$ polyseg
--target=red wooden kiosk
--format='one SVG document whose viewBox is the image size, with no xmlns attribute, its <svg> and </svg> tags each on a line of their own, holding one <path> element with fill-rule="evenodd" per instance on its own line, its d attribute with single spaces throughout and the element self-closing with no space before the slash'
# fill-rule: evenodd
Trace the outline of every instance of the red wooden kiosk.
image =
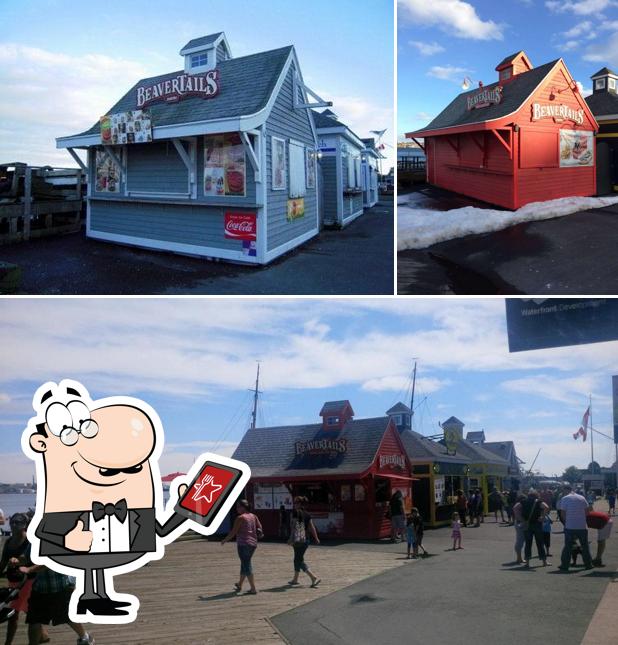
<svg viewBox="0 0 618 645">
<path fill-rule="evenodd" d="M 294 495 L 303 495 L 309 499 L 308 509 L 321 536 L 345 538 L 382 538 L 390 535 L 390 522 L 386 516 L 389 500 L 395 490 L 401 490 L 407 510 L 412 507 L 411 466 L 394 421 L 387 416 L 356 420 L 349 401 L 326 402 L 320 412 L 322 423 L 315 424 L 251 429 L 246 432 L 233 456 L 250 466 L 252 473 L 247 495 L 262 523 L 267 536 L 279 535 L 281 506 L 289 513 Z"/>
<path fill-rule="evenodd" d="M 498 82 L 459 94 L 425 129 L 405 134 L 424 148 L 427 159 L 427 179 L 430 184 L 510 209 L 516 209 L 528 203 L 570 196 L 589 196 L 595 194 L 595 133 L 598 129 L 597 122 L 561 58 L 534 69 L 524 51 L 505 58 L 496 68 L 499 75 Z"/>
</svg>

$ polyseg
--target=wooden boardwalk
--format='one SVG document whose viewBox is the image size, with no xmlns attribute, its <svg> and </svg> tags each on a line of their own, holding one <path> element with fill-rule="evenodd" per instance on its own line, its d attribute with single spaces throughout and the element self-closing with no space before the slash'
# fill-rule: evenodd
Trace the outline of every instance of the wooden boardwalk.
<svg viewBox="0 0 618 645">
<path fill-rule="evenodd" d="M 218 541 L 192 540 L 173 544 L 167 547 L 165 557 L 133 573 L 116 578 L 116 591 L 135 594 L 140 598 L 141 606 L 135 623 L 120 626 L 100 625 L 86 625 L 99 645 L 162 643 L 177 645 L 207 644 L 236 645 L 246 643 L 274 644 L 283 642 L 267 618 L 303 604 L 383 571 L 411 562 L 402 558 L 402 553 L 397 554 L 376 550 L 357 550 L 338 547 L 310 547 L 306 560 L 323 581 L 317 589 L 309 588 L 308 578 L 301 573 L 301 587 L 290 588 L 286 583 L 292 576 L 292 549 L 285 544 L 261 542 L 253 559 L 258 596 L 238 595 L 233 592 L 233 583 L 237 581 L 239 568 L 235 544 L 221 546 Z M 50 627 L 51 645 L 75 643 L 74 633 L 66 626 Z M 22 616 L 15 645 L 28 644 Z"/>
</svg>

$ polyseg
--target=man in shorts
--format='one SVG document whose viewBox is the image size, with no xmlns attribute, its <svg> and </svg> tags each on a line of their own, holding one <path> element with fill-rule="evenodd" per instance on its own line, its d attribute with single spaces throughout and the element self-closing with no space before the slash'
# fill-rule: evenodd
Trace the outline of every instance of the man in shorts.
<svg viewBox="0 0 618 645">
<path fill-rule="evenodd" d="M 95 641 L 85 630 L 83 624 L 71 622 L 68 615 L 69 602 L 74 588 L 74 579 L 39 565 L 19 568 L 24 573 L 37 573 L 30 597 L 26 621 L 28 628 L 29 645 L 38 645 L 41 640 L 42 625 L 48 625 L 51 621 L 51 625 L 67 624 L 77 635 L 77 645 L 94 645 Z"/>
<path fill-rule="evenodd" d="M 610 537 L 613 526 L 613 520 L 608 514 L 597 512 L 594 515 L 604 515 L 607 519 L 607 520 L 604 526 L 598 529 L 597 538 L 597 551 L 596 556 L 592 561 L 594 566 L 599 567 L 605 566 L 602 562 L 602 558 L 606 545 L 606 540 Z"/>
</svg>

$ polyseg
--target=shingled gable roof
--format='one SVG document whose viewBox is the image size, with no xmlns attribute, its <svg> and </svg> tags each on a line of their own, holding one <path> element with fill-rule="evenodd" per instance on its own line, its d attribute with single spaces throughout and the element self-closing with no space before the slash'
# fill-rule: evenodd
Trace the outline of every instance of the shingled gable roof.
<svg viewBox="0 0 618 645">
<path fill-rule="evenodd" d="M 411 410 L 408 406 L 401 402 L 398 402 L 385 413 L 388 415 L 400 413 L 405 413 L 410 414 Z"/>
<path fill-rule="evenodd" d="M 330 110 L 326 110 L 321 113 L 314 110 L 311 111 L 314 119 L 314 123 L 317 130 L 324 129 L 343 128 L 353 135 L 361 145 L 364 145 L 363 140 L 346 125 L 337 119 L 327 115 L 327 113 L 333 114 Z"/>
<path fill-rule="evenodd" d="M 606 67 L 604 67 L 591 76 L 591 79 L 595 79 L 593 78 L 600 76 L 611 75 L 615 76 L 618 74 L 612 70 Z"/>
<path fill-rule="evenodd" d="M 519 56 L 522 54 L 525 56 L 524 50 L 519 51 L 504 58 L 496 67 L 496 71 L 498 71 L 502 68 L 507 67 L 511 63 Z"/>
<path fill-rule="evenodd" d="M 266 107 L 290 55 L 293 50 L 293 45 L 277 49 L 222 61 L 218 65 L 220 91 L 215 97 L 205 100 L 199 97 L 188 97 L 181 101 L 174 103 L 157 102 L 149 106 L 154 128 L 167 125 L 235 118 L 252 115 Z M 112 107 L 108 110 L 107 115 L 136 109 L 136 89 L 139 85 L 155 83 L 171 79 L 185 72 L 181 70 L 140 80 Z M 72 136 L 96 135 L 100 133 L 100 127 L 98 121 L 89 129 L 82 133 Z"/>
<path fill-rule="evenodd" d="M 603 91 L 595 93 L 585 98 L 587 104 L 595 117 L 602 117 L 606 115 L 618 115 L 618 96 L 612 92 Z"/>
<path fill-rule="evenodd" d="M 289 477 L 302 476 L 317 477 L 325 475 L 359 475 L 364 473 L 371 467 L 390 422 L 389 417 L 380 417 L 348 421 L 342 430 L 335 432 L 323 430 L 322 424 L 316 424 L 249 429 L 234 452 L 233 457 L 246 463 L 251 467 L 252 478 L 280 478 L 284 480 Z M 347 440 L 347 450 L 331 459 L 326 456 L 296 456 L 295 445 L 297 441 L 307 441 L 326 438 Z"/>
<path fill-rule="evenodd" d="M 187 50 L 193 49 L 197 47 L 200 47 L 214 44 L 219 37 L 223 35 L 223 32 L 217 32 L 217 33 L 197 38 L 191 40 L 182 48 L 180 52 L 181 54 Z"/>
<path fill-rule="evenodd" d="M 489 107 L 467 110 L 467 98 L 479 92 L 479 88 L 459 94 L 434 120 L 421 130 L 408 134 L 416 137 L 429 136 L 432 131 L 466 125 L 478 124 L 488 121 L 503 118 L 519 110 L 526 101 L 560 61 L 562 59 L 558 59 L 517 75 L 503 87 L 501 103 L 495 104 L 490 104 Z M 487 85 L 482 88 L 490 91 L 499 85 L 498 82 Z"/>
<path fill-rule="evenodd" d="M 340 400 L 338 401 L 330 401 L 324 403 L 321 410 L 319 414 L 321 416 L 325 416 L 330 414 L 334 414 L 342 412 L 346 407 L 349 407 L 352 415 L 355 415 L 349 400 Z"/>
<path fill-rule="evenodd" d="M 447 454 L 446 447 L 442 443 L 431 440 L 414 431 L 409 430 L 405 430 L 399 434 L 410 461 L 414 463 L 431 461 L 436 462 L 471 463 L 469 457 L 458 452 L 455 455 Z"/>
<path fill-rule="evenodd" d="M 468 457 L 469 457 L 472 462 L 477 464 L 481 463 L 499 465 L 508 465 L 509 462 L 505 459 L 484 448 L 482 445 L 473 443 L 467 440 L 459 441 L 457 450 Z"/>
<path fill-rule="evenodd" d="M 487 442 L 483 443 L 483 448 L 499 456 L 512 463 L 516 461 L 515 449 L 513 441 L 503 441 L 501 442 Z"/>
</svg>

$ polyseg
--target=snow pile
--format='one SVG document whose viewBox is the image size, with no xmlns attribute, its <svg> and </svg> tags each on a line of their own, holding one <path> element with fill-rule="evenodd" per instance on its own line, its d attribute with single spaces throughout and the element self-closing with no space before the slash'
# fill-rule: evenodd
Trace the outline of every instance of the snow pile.
<svg viewBox="0 0 618 645">
<path fill-rule="evenodd" d="M 473 234 L 477 234 L 501 230 L 519 223 L 560 217 L 584 210 L 600 208 L 618 203 L 618 196 L 604 197 L 569 197 L 541 202 L 530 203 L 515 211 L 505 211 L 467 207 L 445 211 L 411 208 L 405 205 L 405 196 L 402 196 L 401 203 L 398 199 L 397 217 L 398 221 L 398 250 L 426 248 L 436 243 Z"/>
</svg>

